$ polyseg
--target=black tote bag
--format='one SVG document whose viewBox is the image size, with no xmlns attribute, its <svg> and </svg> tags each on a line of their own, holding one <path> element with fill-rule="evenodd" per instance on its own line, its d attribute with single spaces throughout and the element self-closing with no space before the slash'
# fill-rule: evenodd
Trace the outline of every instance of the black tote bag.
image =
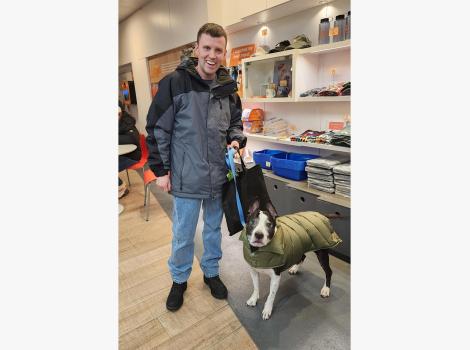
<svg viewBox="0 0 470 350">
<path fill-rule="evenodd" d="M 263 209 L 266 202 L 270 201 L 263 175 L 262 169 L 260 165 L 256 165 L 250 168 L 246 168 L 246 167 L 241 156 L 240 155 L 241 164 L 237 164 L 237 187 L 245 219 L 245 221 L 248 215 L 249 206 L 255 199 L 259 199 L 261 209 Z M 226 182 L 223 187 L 223 208 L 230 236 L 242 230 L 244 226 L 243 225 L 240 218 L 237 206 L 235 186 L 235 181 L 232 179 Z"/>
</svg>

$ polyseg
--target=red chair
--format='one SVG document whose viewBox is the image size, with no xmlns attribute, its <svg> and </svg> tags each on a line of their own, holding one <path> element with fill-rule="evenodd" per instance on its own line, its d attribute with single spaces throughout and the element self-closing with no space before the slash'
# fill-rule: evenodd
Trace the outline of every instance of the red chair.
<svg viewBox="0 0 470 350">
<path fill-rule="evenodd" d="M 146 210 L 146 215 L 145 220 L 148 221 L 149 219 L 149 214 L 150 194 L 150 184 L 157 179 L 157 178 L 150 168 L 144 171 L 143 179 L 144 177 L 144 189 L 145 193 L 144 202 L 144 206 Z"/>
<path fill-rule="evenodd" d="M 146 142 L 146 138 L 145 135 L 141 134 L 140 135 L 141 156 L 141 159 L 135 164 L 126 169 L 126 172 L 128 180 L 129 186 L 131 186 L 131 184 L 128 172 L 129 169 L 138 171 L 136 170 L 142 169 L 143 174 L 144 172 L 144 167 L 147 162 L 149 153 Z"/>
</svg>

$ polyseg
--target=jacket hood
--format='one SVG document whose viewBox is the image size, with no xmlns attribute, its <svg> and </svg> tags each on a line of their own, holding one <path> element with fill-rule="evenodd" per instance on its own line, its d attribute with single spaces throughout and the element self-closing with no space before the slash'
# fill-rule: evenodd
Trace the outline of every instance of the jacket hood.
<svg viewBox="0 0 470 350">
<path fill-rule="evenodd" d="M 201 81 L 207 84 L 201 77 L 197 71 L 196 67 L 198 63 L 198 58 L 190 57 L 182 61 L 179 66 L 175 69 L 180 70 L 185 70 L 189 72 L 192 76 Z M 224 86 L 229 84 L 233 84 L 235 88 L 233 92 L 237 91 L 236 82 L 230 77 L 228 70 L 224 66 L 220 66 L 216 73 L 216 79 L 217 85 Z"/>
</svg>

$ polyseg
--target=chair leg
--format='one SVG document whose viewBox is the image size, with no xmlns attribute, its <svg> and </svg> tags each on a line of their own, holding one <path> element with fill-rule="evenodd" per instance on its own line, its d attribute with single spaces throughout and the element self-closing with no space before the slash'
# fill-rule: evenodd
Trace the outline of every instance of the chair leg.
<svg viewBox="0 0 470 350">
<path fill-rule="evenodd" d="M 149 219 L 149 214 L 150 196 L 150 182 L 146 187 L 145 191 L 146 193 L 146 221 L 150 220 Z"/>
<path fill-rule="evenodd" d="M 131 184 L 128 172 L 128 169 L 126 169 L 126 171 L 128 182 L 130 188 L 131 186 Z"/>
<path fill-rule="evenodd" d="M 147 203 L 147 185 L 144 184 L 144 207 L 146 207 Z"/>
</svg>

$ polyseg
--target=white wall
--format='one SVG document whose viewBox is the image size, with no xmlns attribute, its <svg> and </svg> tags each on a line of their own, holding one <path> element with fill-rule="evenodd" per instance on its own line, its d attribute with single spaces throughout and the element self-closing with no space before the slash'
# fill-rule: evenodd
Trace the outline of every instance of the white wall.
<svg viewBox="0 0 470 350">
<path fill-rule="evenodd" d="M 151 101 L 150 83 L 147 65 L 147 57 L 169 50 L 196 40 L 197 30 L 208 21 L 208 12 L 206 0 L 154 0 L 124 21 L 119 24 L 119 66 L 131 63 L 137 98 L 137 113 L 133 113 L 137 120 L 137 127 L 140 132 L 145 132 L 146 117 Z"/>
</svg>

